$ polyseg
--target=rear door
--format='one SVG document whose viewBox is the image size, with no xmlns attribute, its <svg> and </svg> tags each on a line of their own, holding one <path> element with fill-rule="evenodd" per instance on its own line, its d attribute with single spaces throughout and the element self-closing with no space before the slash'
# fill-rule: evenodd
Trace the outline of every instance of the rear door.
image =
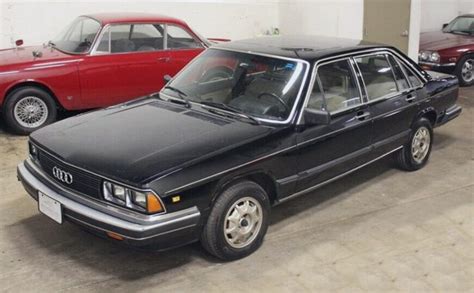
<svg viewBox="0 0 474 293">
<path fill-rule="evenodd" d="M 412 87 L 400 65 L 398 58 L 389 53 L 381 52 L 372 54 L 355 57 L 354 59 L 362 77 L 366 92 L 370 111 L 373 116 L 373 138 L 374 151 L 372 156 L 376 157 L 393 150 L 401 145 L 406 141 L 410 131 L 410 125 L 418 110 L 418 97 L 416 89 Z"/>
<path fill-rule="evenodd" d="M 169 64 L 170 59 L 169 53 L 164 46 L 164 26 L 160 24 L 120 24 L 107 27 L 101 34 L 101 38 L 90 56 L 85 56 L 79 67 L 82 91 L 81 100 L 83 108 L 93 108 L 111 105 L 125 101 L 160 90 L 164 84 L 163 76 L 170 73 L 174 70 Z"/>
<path fill-rule="evenodd" d="M 365 162 L 370 153 L 371 135 L 372 126 L 370 109 L 363 102 L 361 91 L 356 78 L 353 66 L 353 62 L 349 57 L 317 65 L 317 74 L 310 97 L 306 103 L 306 107 L 318 110 L 329 111 L 331 115 L 331 121 L 329 125 L 317 125 L 306 128 L 299 133 L 297 139 L 299 152 L 298 167 L 298 179 L 297 190 L 302 191 L 343 173 Z"/>
</svg>

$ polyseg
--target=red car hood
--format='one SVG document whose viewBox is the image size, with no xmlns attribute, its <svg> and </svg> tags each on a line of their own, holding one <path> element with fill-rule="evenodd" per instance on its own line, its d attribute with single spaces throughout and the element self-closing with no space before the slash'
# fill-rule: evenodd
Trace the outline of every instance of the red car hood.
<svg viewBox="0 0 474 293">
<path fill-rule="evenodd" d="M 432 50 L 432 51 L 445 49 L 453 47 L 456 47 L 469 44 L 474 44 L 474 37 L 472 36 L 455 34 L 451 33 L 445 33 L 441 31 L 436 31 L 438 32 L 433 32 L 421 33 L 420 38 L 420 50 Z"/>
<path fill-rule="evenodd" d="M 49 47 L 37 46 L 32 46 L 28 47 L 22 47 L 6 49 L 0 49 L 0 66 L 5 66 L 22 64 L 29 63 L 41 62 L 50 61 L 57 61 L 67 59 L 73 59 L 78 57 L 74 55 L 69 55 L 61 52 L 55 49 Z M 34 57 L 32 53 L 35 51 L 41 54 L 40 57 Z"/>
</svg>

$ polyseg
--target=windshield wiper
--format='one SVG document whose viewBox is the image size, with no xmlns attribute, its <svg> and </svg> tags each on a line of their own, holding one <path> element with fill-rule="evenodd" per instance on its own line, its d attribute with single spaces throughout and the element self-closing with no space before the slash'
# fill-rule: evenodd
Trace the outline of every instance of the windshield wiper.
<svg viewBox="0 0 474 293">
<path fill-rule="evenodd" d="M 189 101 L 188 96 L 186 93 L 179 89 L 171 86 L 165 86 L 164 88 L 175 92 L 179 95 L 179 99 L 173 98 L 169 98 L 170 101 L 183 104 L 184 105 L 188 108 L 191 108 L 191 104 Z"/>
<path fill-rule="evenodd" d="M 49 46 L 54 47 L 52 48 L 56 47 L 56 44 L 50 40 L 49 40 L 47 44 Z"/>
<path fill-rule="evenodd" d="M 213 108 L 206 108 L 210 111 L 216 112 L 214 108 L 222 110 L 224 110 L 233 114 L 232 116 L 236 117 L 236 116 L 250 120 L 252 123 L 256 124 L 260 124 L 259 120 L 251 116 L 246 114 L 240 110 L 223 103 L 221 103 L 210 101 L 200 101 L 201 105 L 212 107 Z"/>
<path fill-rule="evenodd" d="M 452 31 L 448 31 L 451 33 L 467 35 L 470 35 L 471 33 L 470 31 L 458 30 L 450 30 Z"/>
</svg>

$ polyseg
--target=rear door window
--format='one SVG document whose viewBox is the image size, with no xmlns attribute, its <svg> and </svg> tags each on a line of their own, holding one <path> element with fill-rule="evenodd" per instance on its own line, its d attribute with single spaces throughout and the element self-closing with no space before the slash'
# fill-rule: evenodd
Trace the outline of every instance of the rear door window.
<svg viewBox="0 0 474 293">
<path fill-rule="evenodd" d="M 366 88 L 369 101 L 378 99 L 398 92 L 397 84 L 391 67 L 385 54 L 378 54 L 376 55 L 372 55 L 360 57 L 356 57 L 355 60 L 361 72 Z"/>
</svg>

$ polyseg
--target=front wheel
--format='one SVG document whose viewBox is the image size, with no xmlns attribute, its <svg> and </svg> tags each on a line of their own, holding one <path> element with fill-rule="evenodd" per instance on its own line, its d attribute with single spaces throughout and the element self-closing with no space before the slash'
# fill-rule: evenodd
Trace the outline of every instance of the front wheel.
<svg viewBox="0 0 474 293">
<path fill-rule="evenodd" d="M 429 120 L 425 118 L 422 118 L 413 124 L 412 130 L 409 141 L 405 144 L 401 150 L 396 154 L 396 158 L 399 166 L 403 169 L 409 171 L 414 171 L 419 169 L 425 166 L 428 161 L 431 152 L 433 140 L 433 133 L 432 126 Z"/>
<path fill-rule="evenodd" d="M 460 59 L 456 67 L 455 72 L 455 73 L 459 80 L 461 86 L 469 86 L 474 85 L 474 55 L 467 55 Z"/>
<path fill-rule="evenodd" d="M 206 250 L 213 255 L 223 260 L 233 260 L 242 258 L 254 252 L 261 246 L 268 227 L 268 219 L 270 211 L 270 205 L 268 197 L 265 191 L 256 183 L 249 181 L 242 181 L 231 186 L 219 195 L 212 209 L 207 222 L 204 227 L 201 238 L 201 243 Z"/>
<path fill-rule="evenodd" d="M 57 108 L 54 100 L 49 93 L 39 88 L 33 87 L 24 87 L 16 90 L 7 96 L 3 108 L 3 112 L 4 120 L 12 131 L 19 134 L 29 134 L 34 131 L 55 121 L 57 114 Z"/>
</svg>

